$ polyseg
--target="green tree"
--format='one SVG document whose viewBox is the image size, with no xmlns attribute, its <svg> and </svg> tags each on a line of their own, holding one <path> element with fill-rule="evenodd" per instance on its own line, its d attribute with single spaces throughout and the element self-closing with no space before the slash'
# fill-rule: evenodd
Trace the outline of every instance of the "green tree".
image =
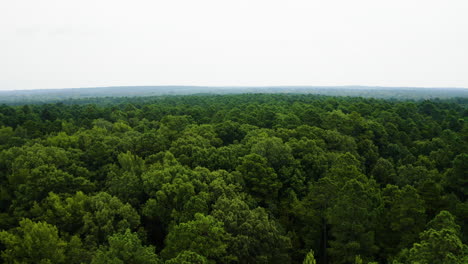
<svg viewBox="0 0 468 264">
<path fill-rule="evenodd" d="M 269 166 L 277 171 L 282 167 L 290 165 L 294 159 L 291 152 L 291 148 L 286 144 L 279 138 L 275 137 L 269 137 L 265 138 L 260 138 L 256 143 L 252 145 L 251 152 L 263 156 L 267 161 Z"/>
<path fill-rule="evenodd" d="M 314 253 L 313 250 L 310 250 L 307 254 L 303 262 L 303 264 L 316 264 L 316 261 L 314 257 Z"/>
<path fill-rule="evenodd" d="M 7 181 L 2 183 L 3 191 L 13 198 L 10 202 L 12 211 L 18 216 L 27 216 L 27 212 L 35 201 L 39 201 L 45 198 L 49 192 L 64 193 L 72 193 L 79 190 L 84 191 L 90 191 L 94 189 L 93 185 L 89 180 L 89 171 L 81 166 L 78 153 L 75 151 L 67 151 L 61 148 L 55 147 L 47 147 L 40 144 L 35 144 L 31 146 L 14 147 L 0 153 L 0 162 L 5 177 Z"/>
<path fill-rule="evenodd" d="M 277 222 L 269 217 L 265 209 L 258 207 L 254 209 L 250 209 L 249 205 L 239 197 L 229 198 L 221 196 L 213 206 L 212 215 L 218 220 L 222 222 L 225 230 L 229 233 L 230 237 L 227 250 L 229 254 L 235 256 L 238 263 L 286 263 L 290 262 L 288 252 L 291 247 L 291 242 Z"/>
<path fill-rule="evenodd" d="M 394 184 L 396 179 L 396 173 L 393 164 L 388 160 L 383 158 L 379 158 L 376 163 L 371 172 L 371 174 L 377 182 L 383 185 L 384 186 L 387 184 Z"/>
<path fill-rule="evenodd" d="M 104 192 L 97 193 L 97 195 L 90 197 L 87 212 L 82 216 L 83 226 L 81 231 L 86 237 L 86 241 L 88 244 L 95 243 L 99 244 L 107 240 L 107 237 L 117 232 L 122 232 L 128 229 L 135 230 L 140 223 L 140 217 L 134 208 L 129 204 L 124 204 L 116 197 L 114 197 Z"/>
<path fill-rule="evenodd" d="M 109 246 L 100 248 L 94 256 L 91 263 L 94 264 L 134 264 L 157 264 L 161 263 L 157 255 L 153 246 L 146 246 L 142 245 L 141 241 L 136 234 L 127 229 L 124 233 L 117 233 L 108 237 Z"/>
<path fill-rule="evenodd" d="M 25 263 L 40 264 L 65 263 L 65 250 L 67 243 L 59 237 L 57 228 L 55 226 L 42 222 L 34 222 L 29 219 L 22 219 L 19 227 L 9 231 L 0 231 L 0 241 L 5 247 L 1 254 L 4 263 Z"/>
<path fill-rule="evenodd" d="M 298 203 L 292 204 L 293 208 L 292 213 L 298 219 L 292 223 L 294 223 L 293 227 L 299 238 L 303 247 L 313 249 L 318 254 L 314 256 L 318 258 L 319 262 L 327 263 L 327 256 L 326 252 L 329 245 L 329 235 L 330 237 L 329 225 L 326 213 L 335 203 L 335 201 L 338 197 L 338 193 L 340 188 L 336 180 L 331 177 L 326 176 L 313 183 L 309 186 L 309 190 L 306 196 Z M 302 252 L 302 256 L 308 252 Z"/>
<path fill-rule="evenodd" d="M 141 174 L 145 171 L 145 164 L 144 160 L 136 155 L 134 155 L 130 152 L 118 154 L 118 159 L 120 168 L 115 167 L 108 172 L 106 184 L 107 189 L 110 194 L 118 197 L 121 201 L 130 203 L 131 205 L 136 207 L 143 203 L 144 197 L 144 190 L 141 188 L 142 184 Z"/>
<path fill-rule="evenodd" d="M 112 196 L 105 192 L 101 192 L 93 196 L 88 196 L 78 191 L 74 196 L 70 197 L 64 199 L 54 193 L 50 193 L 49 196 L 43 203 L 34 205 L 32 212 L 38 220 L 44 220 L 57 226 L 64 231 L 73 234 L 80 235 L 87 246 L 91 248 L 95 247 L 107 241 L 107 237 L 118 232 L 123 232 L 127 229 L 135 230 L 140 225 L 140 217 L 134 208 L 129 204 L 124 204 L 116 197 Z"/>
<path fill-rule="evenodd" d="M 197 213 L 195 216 L 195 220 L 177 225 L 171 230 L 166 238 L 165 245 L 167 246 L 161 251 L 161 256 L 166 259 L 171 259 L 177 257 L 178 254 L 184 251 L 192 251 L 207 258 L 210 263 L 229 261 L 232 257 L 227 255 L 227 249 L 229 237 L 224 228 L 222 223 L 211 216 L 207 216 Z"/>
<path fill-rule="evenodd" d="M 15 192 L 16 200 L 14 200 L 13 207 L 18 215 L 23 215 L 25 210 L 29 209 L 33 201 L 40 201 L 45 198 L 49 192 L 64 193 L 72 192 L 78 190 L 88 191 L 93 188 L 91 183 L 87 180 L 81 177 L 76 178 L 68 173 L 58 169 L 52 165 L 42 165 L 28 171 L 22 181 L 15 186 Z"/>
<path fill-rule="evenodd" d="M 207 205 L 200 204 L 210 198 L 205 195 L 208 185 L 203 178 L 203 173 L 207 170 L 199 169 L 192 170 L 181 165 L 170 152 L 162 153 L 162 160 L 150 168 L 147 172 L 142 175 L 143 184 L 146 194 L 150 197 L 146 202 L 143 208 L 143 214 L 148 217 L 163 224 L 163 229 L 166 229 L 172 222 L 177 223 L 194 219 L 193 215 L 198 212 L 203 213 L 208 213 Z M 197 207 L 191 208 L 187 206 L 189 202 L 193 204 L 198 203 Z"/>
<path fill-rule="evenodd" d="M 464 153 L 457 156 L 453 162 L 453 168 L 449 169 L 446 174 L 445 179 L 445 184 L 448 189 L 456 194 L 460 198 L 464 197 L 468 197 L 468 177 L 466 176 L 468 169 L 468 154 Z"/>
<path fill-rule="evenodd" d="M 300 139 L 302 140 L 291 139 L 287 144 L 291 147 L 294 158 L 299 161 L 299 163 L 303 172 L 306 177 L 307 181 L 314 180 L 318 180 L 325 172 L 328 168 L 328 162 L 326 154 L 323 148 L 324 142 L 317 140 L 312 140 L 305 138 Z"/>
<path fill-rule="evenodd" d="M 444 264 L 448 263 L 459 264 L 466 263 L 468 250 L 467 245 L 463 244 L 460 238 L 459 230 L 460 228 L 455 222 L 454 217 L 447 211 L 441 211 L 433 220 L 428 223 L 427 228 L 420 236 L 421 239 L 419 243 L 415 243 L 408 253 L 408 262 L 412 263 L 429 264 Z"/>
<path fill-rule="evenodd" d="M 341 191 L 333 207 L 329 208 L 327 212 L 327 217 L 328 221 L 331 225 L 331 234 L 334 238 L 330 243 L 329 252 L 334 263 L 348 263 L 354 261 L 354 256 L 360 255 L 364 258 L 372 258 L 378 249 L 374 242 L 375 232 L 375 222 L 379 197 L 376 189 L 362 183 L 354 179 L 350 179 L 345 185 Z"/>
<path fill-rule="evenodd" d="M 247 190 L 261 201 L 265 201 L 270 202 L 274 201 L 278 197 L 278 192 L 282 185 L 278 178 L 277 174 L 275 172 L 272 168 L 268 166 L 267 159 L 257 154 L 250 154 L 242 158 L 242 163 L 237 167 L 237 171 L 241 173 L 245 181 Z"/>
<path fill-rule="evenodd" d="M 387 185 L 382 192 L 384 207 L 384 211 L 379 215 L 380 223 L 377 228 L 379 230 L 376 234 L 377 242 L 381 247 L 381 253 L 387 259 L 396 254 L 404 248 L 411 246 L 418 238 L 420 233 L 424 228 L 426 220 L 424 201 L 419 196 L 415 188 L 407 185 L 401 189 L 393 185 Z"/>
</svg>

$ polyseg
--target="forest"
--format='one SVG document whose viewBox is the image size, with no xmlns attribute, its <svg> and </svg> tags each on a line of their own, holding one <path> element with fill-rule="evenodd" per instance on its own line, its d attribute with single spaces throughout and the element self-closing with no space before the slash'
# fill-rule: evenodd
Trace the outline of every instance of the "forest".
<svg viewBox="0 0 468 264">
<path fill-rule="evenodd" d="M 198 95 L 78 99 L 52 103 L 0 105 L 0 263 L 133 264 L 246 263 L 363 264 L 468 264 L 468 98 L 417 100 L 392 100 L 356 97 L 343 97 L 302 94 L 237 94 L 233 95 Z"/>
<path fill-rule="evenodd" d="M 31 104 L 57 102 L 80 99 L 101 99 L 105 97 L 140 97 L 174 95 L 197 95 L 202 94 L 209 95 L 218 94 L 216 95 L 256 93 L 283 94 L 312 94 L 334 96 L 346 96 L 388 99 L 412 99 L 416 100 L 425 99 L 446 99 L 458 97 L 468 97 L 468 88 L 448 88 L 397 87 L 359 86 L 266 86 L 262 87 L 236 86 L 174 86 L 117 86 L 84 88 L 14 90 L 0 90 L 0 104 L 16 104 L 23 105 L 27 103 Z"/>
</svg>

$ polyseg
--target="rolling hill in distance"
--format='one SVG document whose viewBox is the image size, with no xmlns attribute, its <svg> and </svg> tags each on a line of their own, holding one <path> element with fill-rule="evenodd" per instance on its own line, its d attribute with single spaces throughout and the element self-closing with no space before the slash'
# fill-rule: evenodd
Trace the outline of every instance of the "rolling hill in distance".
<svg viewBox="0 0 468 264">
<path fill-rule="evenodd" d="M 113 87 L 75 88 L 59 89 L 17 90 L 0 90 L 0 103 L 12 104 L 21 103 L 30 103 L 53 102 L 71 99 L 77 99 L 103 97 L 129 97 L 175 95 L 216 94 L 264 93 L 316 94 L 334 96 L 354 96 L 372 98 L 399 99 L 409 99 L 418 100 L 438 98 L 444 99 L 458 97 L 468 97 L 468 88 L 430 88 L 408 87 L 389 87 L 367 86 L 261 86 L 181 86 L 115 86 Z"/>
</svg>

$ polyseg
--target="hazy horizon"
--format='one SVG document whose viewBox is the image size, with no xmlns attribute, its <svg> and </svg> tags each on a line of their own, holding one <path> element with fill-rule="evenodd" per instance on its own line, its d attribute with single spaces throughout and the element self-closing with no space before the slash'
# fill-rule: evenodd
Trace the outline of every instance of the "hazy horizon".
<svg viewBox="0 0 468 264">
<path fill-rule="evenodd" d="M 40 88 L 18 89 L 0 89 L 0 91 L 20 91 L 43 90 L 56 90 L 79 89 L 91 89 L 114 88 L 123 88 L 136 87 L 140 88 L 149 87 L 187 87 L 214 88 L 255 88 L 259 89 L 264 88 L 281 88 L 285 87 L 300 88 L 344 88 L 342 89 L 351 88 L 357 88 L 382 89 L 406 89 L 404 88 L 413 89 L 468 89 L 468 87 L 438 87 L 396 86 L 379 86 L 357 85 L 264 85 L 266 86 L 258 85 L 244 85 L 240 86 L 234 85 L 175 85 L 169 84 L 167 85 L 126 85 L 104 86 L 73 87 Z"/>
<path fill-rule="evenodd" d="M 468 2 L 459 0 L 450 1 L 420 0 L 409 1 L 397 0 L 383 3 L 370 0 L 344 1 L 276 1 L 256 0 L 225 1 L 213 0 L 187 1 L 121 1 L 115 0 L 89 1 L 26 0 L 22 1 L 3 1 L 0 6 L 0 90 L 56 89 L 121 86 L 164 86 L 168 85 L 199 86 L 345 86 L 418 87 L 463 88 L 468 86 Z"/>
</svg>

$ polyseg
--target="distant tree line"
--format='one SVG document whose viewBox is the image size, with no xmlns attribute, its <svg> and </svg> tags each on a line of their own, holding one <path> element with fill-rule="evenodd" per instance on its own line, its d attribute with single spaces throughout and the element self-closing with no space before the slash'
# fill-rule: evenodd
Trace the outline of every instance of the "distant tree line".
<svg viewBox="0 0 468 264">
<path fill-rule="evenodd" d="M 332 96 L 346 96 L 400 100 L 428 100 L 458 98 L 468 98 L 468 88 L 425 88 L 403 87 L 334 86 L 283 86 L 249 87 L 245 86 L 235 87 L 184 86 L 124 86 L 120 87 L 101 87 L 89 88 L 26 90 L 0 90 L 0 104 L 4 103 L 8 104 L 49 103 L 68 101 L 73 100 L 87 100 L 91 98 L 99 103 L 102 98 L 113 100 L 118 97 L 134 97 L 168 96 L 181 95 L 203 95 L 216 94 L 220 95 L 243 94 L 249 93 L 254 94 L 310 94 Z"/>
</svg>

